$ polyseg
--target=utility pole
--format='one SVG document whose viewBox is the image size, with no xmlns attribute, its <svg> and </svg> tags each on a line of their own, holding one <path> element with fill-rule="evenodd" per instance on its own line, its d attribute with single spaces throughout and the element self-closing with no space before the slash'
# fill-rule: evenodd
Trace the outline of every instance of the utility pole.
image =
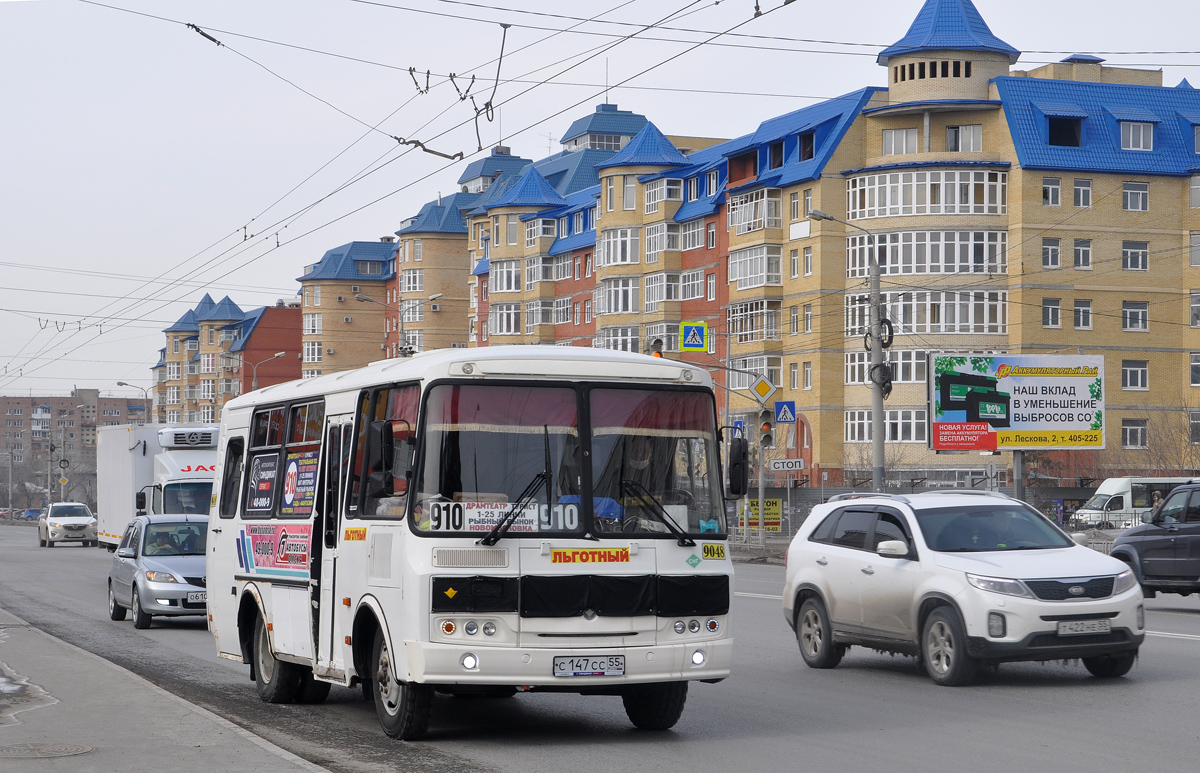
<svg viewBox="0 0 1200 773">
<path fill-rule="evenodd" d="M 890 392 L 890 377 L 884 364 L 882 336 L 881 269 L 876 256 L 876 240 L 873 232 L 814 208 L 810 213 L 811 219 L 837 222 L 866 234 L 868 239 L 869 301 L 869 325 L 868 338 L 870 345 L 870 373 L 872 406 L 870 428 L 872 447 L 872 486 L 874 491 L 882 491 L 884 486 L 885 460 L 885 428 L 883 403 L 886 391 Z"/>
</svg>

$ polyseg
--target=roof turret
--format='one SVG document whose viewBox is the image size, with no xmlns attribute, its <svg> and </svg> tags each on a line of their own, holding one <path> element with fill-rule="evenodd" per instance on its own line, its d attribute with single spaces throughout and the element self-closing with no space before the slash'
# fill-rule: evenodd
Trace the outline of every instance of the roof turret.
<svg viewBox="0 0 1200 773">
<path fill-rule="evenodd" d="M 880 65 L 887 65 L 890 57 L 924 51 L 986 51 L 1007 55 L 1010 64 L 1015 63 L 1020 56 L 1020 52 L 994 35 L 975 7 L 971 0 L 926 0 L 905 36 L 879 54 L 877 61 Z"/>
<path fill-rule="evenodd" d="M 687 156 L 681 153 L 652 122 L 648 122 L 625 147 L 610 158 L 596 166 L 599 169 L 624 166 L 685 166 L 691 164 Z"/>
</svg>

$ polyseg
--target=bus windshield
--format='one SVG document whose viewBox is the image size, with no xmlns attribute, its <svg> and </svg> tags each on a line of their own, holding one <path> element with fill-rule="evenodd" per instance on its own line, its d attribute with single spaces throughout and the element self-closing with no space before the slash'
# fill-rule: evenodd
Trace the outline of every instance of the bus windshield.
<svg viewBox="0 0 1200 773">
<path fill-rule="evenodd" d="M 517 537 L 530 533 L 589 534 L 601 538 L 637 533 L 669 537 L 672 530 L 698 534 L 717 534 L 725 531 L 717 461 L 714 408 L 711 393 L 699 391 L 594 388 L 582 393 L 573 387 L 477 384 L 442 384 L 429 390 L 423 422 L 423 454 L 417 471 L 413 517 L 414 529 L 427 533 L 488 533 L 510 513 L 513 517 L 506 534 Z M 585 442 L 591 444 L 590 487 L 583 465 Z M 592 427 L 581 426 L 581 398 L 587 401 Z M 584 503 L 590 500 L 595 522 L 588 524 Z"/>
</svg>

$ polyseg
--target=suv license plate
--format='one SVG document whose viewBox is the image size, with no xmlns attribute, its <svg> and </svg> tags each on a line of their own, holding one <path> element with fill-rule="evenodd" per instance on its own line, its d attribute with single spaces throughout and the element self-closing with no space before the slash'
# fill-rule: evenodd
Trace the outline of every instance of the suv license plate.
<svg viewBox="0 0 1200 773">
<path fill-rule="evenodd" d="M 553 675 L 566 677 L 585 676 L 623 676 L 625 671 L 625 655 L 611 655 L 609 656 L 562 656 L 553 658 Z"/>
<path fill-rule="evenodd" d="M 207 594 L 205 590 L 200 592 L 188 592 L 187 597 L 187 601 L 190 603 L 205 603 L 207 599 Z"/>
<path fill-rule="evenodd" d="M 1107 619 L 1100 619 L 1096 620 L 1058 621 L 1057 632 L 1059 636 L 1094 634 L 1103 634 L 1111 632 L 1111 621 Z"/>
</svg>

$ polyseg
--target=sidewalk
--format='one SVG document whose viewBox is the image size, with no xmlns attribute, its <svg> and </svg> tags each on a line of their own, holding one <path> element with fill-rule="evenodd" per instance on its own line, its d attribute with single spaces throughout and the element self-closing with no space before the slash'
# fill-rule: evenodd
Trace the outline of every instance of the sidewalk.
<svg viewBox="0 0 1200 773">
<path fill-rule="evenodd" d="M 308 762 L 106 660 L 53 637 L 0 608 L 0 769 L 14 772 L 30 770 L 75 773 L 151 770 L 161 773 L 232 770 L 263 773 L 322 772 L 326 769 Z"/>
</svg>

